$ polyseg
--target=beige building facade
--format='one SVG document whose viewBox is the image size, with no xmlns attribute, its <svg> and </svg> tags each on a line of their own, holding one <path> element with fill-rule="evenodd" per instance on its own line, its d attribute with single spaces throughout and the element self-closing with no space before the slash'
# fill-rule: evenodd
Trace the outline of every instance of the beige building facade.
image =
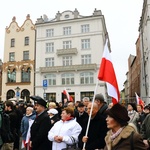
<svg viewBox="0 0 150 150">
<path fill-rule="evenodd" d="M 15 17 L 13 17 L 12 21 L 8 27 L 6 27 L 5 34 L 4 53 L 2 79 L 2 93 L 1 97 L 3 101 L 13 98 L 18 100 L 22 98 L 23 99 L 29 100 L 29 96 L 34 94 L 34 70 L 35 62 L 34 64 L 35 52 L 35 26 L 30 18 L 30 15 L 27 15 L 25 20 L 22 25 L 22 26 L 19 27 Z"/>
</svg>

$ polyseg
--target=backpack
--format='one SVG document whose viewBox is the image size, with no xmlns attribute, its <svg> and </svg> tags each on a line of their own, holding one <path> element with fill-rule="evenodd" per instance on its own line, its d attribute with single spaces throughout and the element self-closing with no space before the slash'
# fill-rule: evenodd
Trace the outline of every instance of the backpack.
<svg viewBox="0 0 150 150">
<path fill-rule="evenodd" d="M 14 138 L 10 128 L 10 119 L 9 115 L 3 112 L 1 115 L 2 119 L 2 125 L 1 123 L 0 133 L 3 143 L 9 143 L 14 142 Z"/>
</svg>

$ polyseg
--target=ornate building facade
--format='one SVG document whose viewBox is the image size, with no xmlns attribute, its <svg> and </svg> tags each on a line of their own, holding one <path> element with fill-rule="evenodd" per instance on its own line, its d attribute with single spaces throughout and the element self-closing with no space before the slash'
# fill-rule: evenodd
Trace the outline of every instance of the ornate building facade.
<svg viewBox="0 0 150 150">
<path fill-rule="evenodd" d="M 13 98 L 17 100 L 21 99 L 28 100 L 29 100 L 29 96 L 34 94 L 34 68 L 35 64 L 34 60 L 35 56 L 35 26 L 30 18 L 30 15 L 26 15 L 26 19 L 21 27 L 19 27 L 17 22 L 16 21 L 16 17 L 13 17 L 12 21 L 9 26 L 10 27 L 6 27 L 5 33 L 4 54 L 3 64 L 2 75 L 2 95 L 1 97 L 3 101 Z"/>
</svg>

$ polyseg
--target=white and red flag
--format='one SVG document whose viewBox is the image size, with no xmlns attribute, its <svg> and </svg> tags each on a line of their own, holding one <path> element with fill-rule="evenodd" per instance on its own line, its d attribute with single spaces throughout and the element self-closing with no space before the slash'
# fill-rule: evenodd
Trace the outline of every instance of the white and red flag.
<svg viewBox="0 0 150 150">
<path fill-rule="evenodd" d="M 99 71 L 98 75 L 98 79 L 106 82 L 108 95 L 112 97 L 112 101 L 114 105 L 115 104 L 119 102 L 120 98 L 120 94 L 117 81 L 116 76 L 112 62 L 110 54 L 108 47 L 108 40 L 107 38 L 106 43 L 104 47 L 104 50 L 101 62 Z"/>
<path fill-rule="evenodd" d="M 142 107 L 143 109 L 144 107 L 144 101 L 138 96 L 136 92 L 135 93 L 136 97 L 137 105 L 141 105 Z"/>
<path fill-rule="evenodd" d="M 71 95 L 70 96 L 68 92 L 65 88 L 63 91 L 64 96 L 65 94 L 66 96 L 68 100 L 68 101 L 73 102 L 73 99 Z"/>
</svg>

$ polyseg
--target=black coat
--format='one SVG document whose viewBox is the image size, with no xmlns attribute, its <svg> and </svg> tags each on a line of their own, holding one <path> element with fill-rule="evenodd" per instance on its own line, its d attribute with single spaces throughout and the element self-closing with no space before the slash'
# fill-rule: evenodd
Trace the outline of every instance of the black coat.
<svg viewBox="0 0 150 150">
<path fill-rule="evenodd" d="M 104 139 L 108 130 L 107 127 L 106 122 L 103 116 L 99 115 L 99 114 L 98 112 L 94 118 L 90 120 L 90 123 L 88 133 L 88 140 L 85 147 L 86 150 L 92 150 L 104 148 L 105 144 L 105 140 Z M 85 119 L 83 124 L 82 126 L 82 130 L 79 136 L 79 142 L 80 148 L 84 148 L 83 147 L 82 137 L 85 136 L 86 131 L 87 127 L 88 118 L 86 119 Z"/>
<path fill-rule="evenodd" d="M 48 139 L 48 133 L 51 127 L 51 122 L 49 117 L 46 111 L 44 112 L 35 119 L 31 127 L 31 139 L 30 139 L 32 142 L 32 150 L 52 150 L 51 143 Z"/>
<path fill-rule="evenodd" d="M 87 113 L 85 112 L 84 111 L 82 115 L 79 115 L 79 112 L 77 112 L 75 113 L 76 121 L 82 126 L 83 126 L 84 120 L 88 118 L 89 117 Z"/>
</svg>

